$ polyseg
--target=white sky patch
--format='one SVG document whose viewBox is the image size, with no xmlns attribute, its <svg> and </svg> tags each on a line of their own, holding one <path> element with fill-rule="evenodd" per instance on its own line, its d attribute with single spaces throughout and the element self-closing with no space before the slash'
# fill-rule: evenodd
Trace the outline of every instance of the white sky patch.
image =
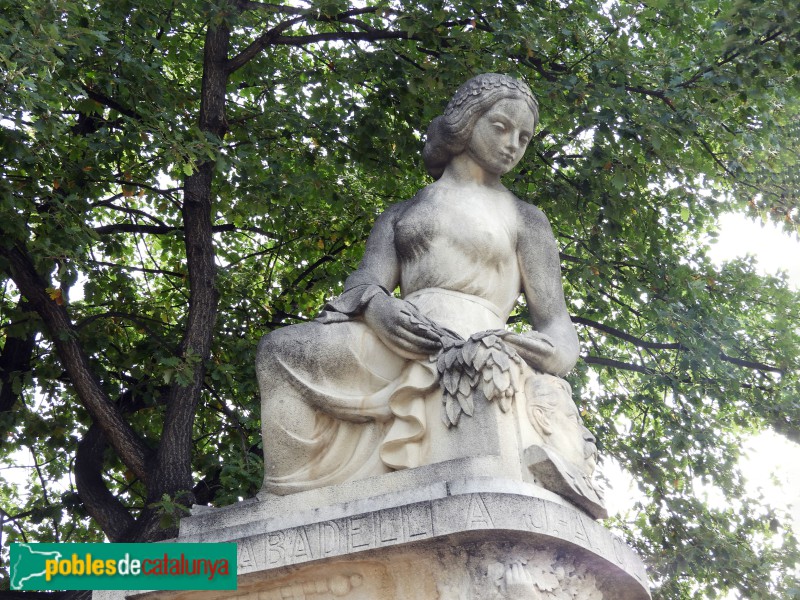
<svg viewBox="0 0 800 600">
<path fill-rule="evenodd" d="M 800 527 L 800 446 L 771 431 L 766 431 L 751 437 L 746 447 L 746 455 L 742 462 L 743 471 L 747 478 L 749 491 L 762 494 L 774 508 L 785 510 L 790 513 L 795 528 Z"/>
<path fill-rule="evenodd" d="M 717 264 L 739 257 L 754 256 L 760 271 L 766 274 L 775 274 L 781 270 L 787 272 L 790 283 L 794 289 L 800 290 L 800 239 L 795 235 L 791 235 L 772 223 L 761 223 L 741 214 L 729 213 L 721 216 L 718 242 L 712 245 L 709 256 Z M 795 529 L 800 528 L 800 446 L 771 431 L 765 431 L 752 437 L 746 442 L 745 453 L 741 465 L 748 483 L 748 491 L 755 496 L 762 494 L 773 507 L 790 511 Z"/>
<path fill-rule="evenodd" d="M 764 273 L 775 275 L 780 269 L 786 271 L 795 289 L 800 289 L 800 241 L 797 236 L 790 235 L 773 223 L 760 223 L 744 215 L 736 213 L 726 213 L 719 218 L 719 238 L 711 247 L 709 257 L 717 264 L 749 255 L 756 257 L 760 270 Z"/>
<path fill-rule="evenodd" d="M 763 496 L 769 505 L 789 513 L 795 529 L 800 529 L 800 446 L 769 429 L 744 440 L 744 456 L 740 464 L 747 483 L 747 493 L 753 497 Z M 719 218 L 719 239 L 711 245 L 709 256 L 716 264 L 750 255 L 756 258 L 759 272 L 773 275 L 780 271 L 787 272 L 790 284 L 800 291 L 800 240 L 772 223 L 763 224 L 741 214 L 727 213 Z M 606 491 L 606 500 L 610 514 L 626 515 L 637 501 L 647 502 L 635 484 L 635 476 L 622 469 L 615 461 L 606 458 L 599 469 L 609 482 L 609 487 Z M 707 498 L 714 504 L 714 498 Z"/>
<path fill-rule="evenodd" d="M 627 471 L 622 468 L 616 460 L 606 456 L 597 470 L 609 481 L 607 486 L 603 485 L 604 499 L 609 515 L 614 516 L 619 515 L 624 517 L 633 507 L 636 501 L 646 502 L 646 498 L 636 485 L 634 477 Z"/>
</svg>

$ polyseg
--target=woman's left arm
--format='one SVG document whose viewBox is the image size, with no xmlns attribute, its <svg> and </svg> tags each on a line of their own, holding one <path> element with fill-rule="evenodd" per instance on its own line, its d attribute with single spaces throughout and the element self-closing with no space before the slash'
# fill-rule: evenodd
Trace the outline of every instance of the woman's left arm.
<svg viewBox="0 0 800 600">
<path fill-rule="evenodd" d="M 523 287 L 534 331 L 521 336 L 528 343 L 514 343 L 513 339 L 506 339 L 520 350 L 520 354 L 532 367 L 557 376 L 563 376 L 573 368 L 579 356 L 579 344 L 576 331 L 568 313 L 564 297 L 558 248 L 548 219 L 539 208 L 518 201 L 519 227 L 517 238 L 517 252 Z"/>
</svg>

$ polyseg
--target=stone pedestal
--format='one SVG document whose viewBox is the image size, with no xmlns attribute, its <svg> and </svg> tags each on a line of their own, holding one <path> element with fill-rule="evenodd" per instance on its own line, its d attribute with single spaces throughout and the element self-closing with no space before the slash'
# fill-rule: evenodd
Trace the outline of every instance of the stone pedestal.
<svg viewBox="0 0 800 600">
<path fill-rule="evenodd" d="M 292 599 L 414 600 L 421 599 L 460 600 L 520 599 L 649 600 L 646 572 L 638 556 L 602 526 L 558 496 L 534 485 L 498 478 L 471 478 L 450 480 L 369 497 L 364 487 L 362 497 L 298 510 L 288 509 L 292 505 L 301 507 L 304 494 L 247 501 L 220 509 L 201 509 L 182 521 L 179 542 L 237 542 L 238 550 L 239 588 L 234 592 L 151 592 L 126 595 L 142 600 L 217 599 L 265 600 Z"/>
</svg>

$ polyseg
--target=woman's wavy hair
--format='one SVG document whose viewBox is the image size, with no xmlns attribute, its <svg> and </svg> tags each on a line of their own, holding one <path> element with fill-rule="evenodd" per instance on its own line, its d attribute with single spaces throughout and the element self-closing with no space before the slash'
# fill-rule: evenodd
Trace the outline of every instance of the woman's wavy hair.
<svg viewBox="0 0 800 600">
<path fill-rule="evenodd" d="M 500 100 L 508 98 L 518 98 L 526 101 L 534 116 L 535 123 L 539 123 L 538 103 L 530 89 L 524 82 L 503 74 L 488 73 L 475 76 L 459 87 L 447 106 L 443 115 L 435 118 L 428 127 L 423 154 L 423 159 L 428 173 L 435 179 L 439 179 L 452 158 L 464 151 L 478 119 Z"/>
</svg>

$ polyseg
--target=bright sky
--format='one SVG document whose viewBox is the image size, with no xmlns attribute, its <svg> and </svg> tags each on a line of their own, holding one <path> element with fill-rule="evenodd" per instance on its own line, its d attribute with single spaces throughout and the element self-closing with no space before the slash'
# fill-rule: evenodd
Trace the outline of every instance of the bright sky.
<svg viewBox="0 0 800 600">
<path fill-rule="evenodd" d="M 746 444 L 746 456 L 742 463 L 742 468 L 748 483 L 748 492 L 753 496 L 763 495 L 776 508 L 783 508 L 791 512 L 796 529 L 800 529 L 800 446 L 769 430 L 752 437 Z M 725 214 L 720 220 L 719 238 L 709 253 L 712 260 L 717 263 L 748 255 L 756 257 L 759 271 L 775 275 L 780 269 L 786 271 L 794 288 L 800 290 L 800 240 L 771 224 L 762 224 L 739 214 Z M 633 481 L 613 464 L 606 464 L 602 469 L 612 485 L 606 496 L 610 512 L 624 512 L 640 497 Z"/>
<path fill-rule="evenodd" d="M 780 270 L 786 271 L 794 288 L 800 290 L 800 240 L 771 224 L 763 225 L 739 214 L 726 214 L 720 220 L 720 236 L 710 254 L 715 263 L 750 254 L 757 258 L 759 270 L 772 274 Z M 800 445 L 795 444 L 772 432 L 765 432 L 752 438 L 749 451 L 743 467 L 752 492 L 762 491 L 765 497 L 773 499 L 776 505 L 791 507 L 795 527 L 800 529 Z"/>
<path fill-rule="evenodd" d="M 727 213 L 719 219 L 720 226 L 718 242 L 711 247 L 710 258 L 718 263 L 751 254 L 757 258 L 759 267 L 763 272 L 773 274 L 780 270 L 786 271 L 795 288 L 800 290 L 800 242 L 797 237 L 788 234 L 773 224 L 760 224 L 740 214 Z"/>
</svg>

